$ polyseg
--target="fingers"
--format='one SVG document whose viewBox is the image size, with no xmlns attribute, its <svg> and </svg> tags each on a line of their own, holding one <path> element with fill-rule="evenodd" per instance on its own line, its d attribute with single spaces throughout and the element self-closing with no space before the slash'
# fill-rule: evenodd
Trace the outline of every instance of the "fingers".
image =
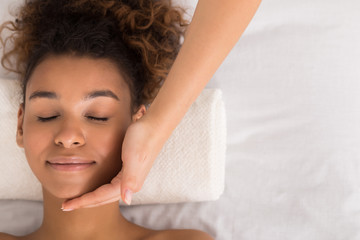
<svg viewBox="0 0 360 240">
<path fill-rule="evenodd" d="M 152 125 L 140 119 L 130 125 L 127 130 L 123 141 L 121 159 L 122 157 L 123 164 L 121 182 L 121 197 L 126 204 L 130 205 L 131 203 L 133 193 L 140 191 L 157 155 L 158 155 L 164 143 L 163 138 L 159 138 L 160 134 L 154 131 L 154 129 Z"/>
<path fill-rule="evenodd" d="M 120 195 L 115 196 L 117 197 L 108 200 L 104 202 L 101 202 L 97 204 L 89 205 L 82 207 L 85 208 L 89 208 L 96 207 L 107 204 L 112 202 L 119 201 L 120 199 Z"/>
<path fill-rule="evenodd" d="M 102 186 L 98 188 L 94 191 L 89 193 L 87 193 L 77 198 L 70 200 L 67 201 L 62 204 L 62 207 L 63 211 L 69 211 L 81 208 L 89 207 L 93 207 L 102 205 L 107 204 L 111 202 L 119 201 L 121 199 L 119 189 L 120 191 L 120 182 L 117 177 L 115 181 L 115 179 L 110 183 Z"/>
<path fill-rule="evenodd" d="M 137 158 L 131 158 L 133 159 L 128 159 L 124 162 L 122 171 L 121 192 L 121 196 L 124 202 L 129 205 L 131 204 L 132 197 L 133 193 L 140 191 L 147 175 L 151 167 L 151 162 L 146 162 L 146 160 L 140 160 Z"/>
</svg>

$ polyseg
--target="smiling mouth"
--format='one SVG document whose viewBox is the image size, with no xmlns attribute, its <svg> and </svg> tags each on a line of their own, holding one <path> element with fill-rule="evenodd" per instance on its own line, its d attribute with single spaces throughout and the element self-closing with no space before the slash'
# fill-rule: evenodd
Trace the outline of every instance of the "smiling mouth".
<svg viewBox="0 0 360 240">
<path fill-rule="evenodd" d="M 94 165 L 95 163 L 96 162 L 79 163 L 75 162 L 71 163 L 52 163 L 48 161 L 46 161 L 46 164 L 52 168 L 59 171 L 78 171 L 86 169 Z"/>
</svg>

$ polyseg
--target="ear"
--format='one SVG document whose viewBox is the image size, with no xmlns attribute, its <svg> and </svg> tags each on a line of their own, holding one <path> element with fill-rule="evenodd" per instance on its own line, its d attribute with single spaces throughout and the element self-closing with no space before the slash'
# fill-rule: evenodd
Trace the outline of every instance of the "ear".
<svg viewBox="0 0 360 240">
<path fill-rule="evenodd" d="M 20 104 L 17 117 L 18 117 L 17 127 L 16 140 L 18 146 L 22 148 L 24 147 L 23 144 L 23 127 L 24 111 L 24 104 Z"/>
<path fill-rule="evenodd" d="M 146 108 L 145 105 L 142 104 L 137 111 L 132 117 L 132 121 L 134 122 L 141 118 L 146 112 Z"/>
</svg>

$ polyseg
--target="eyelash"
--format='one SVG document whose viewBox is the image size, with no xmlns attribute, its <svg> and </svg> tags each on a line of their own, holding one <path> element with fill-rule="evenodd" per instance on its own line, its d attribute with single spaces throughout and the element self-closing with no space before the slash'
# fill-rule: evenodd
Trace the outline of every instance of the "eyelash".
<svg viewBox="0 0 360 240">
<path fill-rule="evenodd" d="M 51 121 L 51 120 L 56 118 L 57 117 L 59 116 L 53 116 L 51 117 L 46 118 L 40 117 L 38 117 L 38 121 L 42 122 L 46 122 Z M 108 118 L 98 118 L 91 116 L 86 116 L 90 119 L 96 121 L 104 121 L 104 122 L 108 120 Z"/>
</svg>

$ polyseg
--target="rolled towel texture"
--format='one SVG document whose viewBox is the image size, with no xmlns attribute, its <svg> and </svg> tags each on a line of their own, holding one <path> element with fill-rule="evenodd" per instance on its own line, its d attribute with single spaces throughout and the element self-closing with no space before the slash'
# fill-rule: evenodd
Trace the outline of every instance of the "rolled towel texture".
<svg viewBox="0 0 360 240">
<path fill-rule="evenodd" d="M 222 93 L 220 89 L 204 89 L 192 105 L 163 147 L 147 177 L 141 190 L 133 195 L 132 205 L 146 204 L 208 201 L 218 199 L 224 190 L 225 174 L 226 134 L 226 119 L 224 103 L 222 99 Z M 20 91 L 17 80 L 0 79 L 0 113 L 1 117 L 0 126 L 0 168 L 0 199 L 11 199 L 42 200 L 41 185 L 33 174 L 26 160 L 24 150 L 16 145 L 17 112 L 19 107 Z M 125 205 L 121 200 L 120 205 Z"/>
</svg>

